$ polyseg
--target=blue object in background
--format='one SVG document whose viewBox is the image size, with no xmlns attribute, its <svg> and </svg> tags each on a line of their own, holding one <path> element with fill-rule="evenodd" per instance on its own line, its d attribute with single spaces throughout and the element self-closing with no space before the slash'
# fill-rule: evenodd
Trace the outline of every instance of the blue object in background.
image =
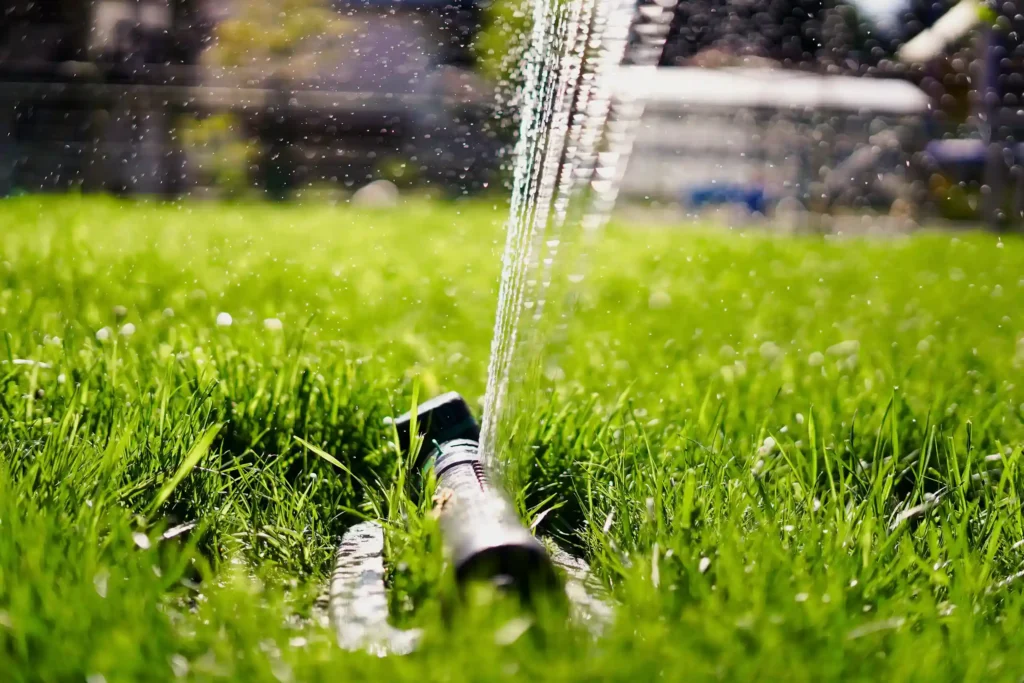
<svg viewBox="0 0 1024 683">
<path fill-rule="evenodd" d="M 764 188 L 759 185 L 717 182 L 707 185 L 698 186 L 686 191 L 683 200 L 685 205 L 693 209 L 732 204 L 744 205 L 750 213 L 766 213 L 767 200 Z"/>
</svg>

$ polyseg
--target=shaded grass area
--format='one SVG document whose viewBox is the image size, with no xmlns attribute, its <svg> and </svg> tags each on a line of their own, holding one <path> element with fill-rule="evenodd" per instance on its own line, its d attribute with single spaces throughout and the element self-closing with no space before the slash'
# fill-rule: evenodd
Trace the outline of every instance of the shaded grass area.
<svg viewBox="0 0 1024 683">
<path fill-rule="evenodd" d="M 304 206 L 123 204 L 103 199 L 27 198 L 0 204 L 0 670 L 14 680 L 241 679 L 653 679 L 1018 679 L 1024 668 L 1020 583 L 1024 562 L 1020 459 L 1024 424 L 1024 306 L 1024 243 L 983 235 L 924 234 L 890 241 L 832 240 L 614 226 L 594 250 L 567 336 L 543 357 L 543 399 L 516 424 L 524 443 L 508 473 L 524 517 L 588 557 L 617 602 L 617 619 L 598 640 L 552 616 L 508 645 L 510 616 L 501 605 L 445 618 L 443 560 L 431 519 L 414 501 L 406 464 L 391 446 L 381 419 L 407 407 L 416 385 L 420 397 L 455 388 L 476 401 L 483 392 L 497 284 L 503 207 L 414 203 L 389 212 Z M 340 532 L 368 514 L 388 519 L 394 619 L 426 628 L 427 646 L 414 656 L 384 659 L 338 651 L 316 605 Z M 318 456 L 307 444 L 334 455 L 343 471 Z"/>
</svg>

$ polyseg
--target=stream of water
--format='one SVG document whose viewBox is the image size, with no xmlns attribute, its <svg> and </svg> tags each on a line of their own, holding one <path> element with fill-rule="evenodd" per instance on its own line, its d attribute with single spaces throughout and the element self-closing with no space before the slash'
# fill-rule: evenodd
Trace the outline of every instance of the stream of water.
<svg viewBox="0 0 1024 683">
<path fill-rule="evenodd" d="M 628 0 L 530 0 L 531 28 L 521 60 L 520 129 L 514 156 L 513 184 L 483 412 L 482 451 L 493 459 L 500 456 L 500 426 L 512 410 L 508 400 L 510 384 L 518 368 L 529 366 L 538 352 L 523 340 L 530 324 L 538 324 L 551 307 L 551 296 L 563 296 L 565 288 L 551 285 L 557 277 L 564 277 L 570 286 L 582 280 L 585 268 L 583 242 L 591 240 L 605 223 L 613 207 L 642 111 L 642 103 L 616 97 L 617 73 L 623 62 L 654 68 L 659 57 L 675 0 L 644 1 Z M 561 257 L 575 260 L 567 267 L 555 268 Z"/>
</svg>

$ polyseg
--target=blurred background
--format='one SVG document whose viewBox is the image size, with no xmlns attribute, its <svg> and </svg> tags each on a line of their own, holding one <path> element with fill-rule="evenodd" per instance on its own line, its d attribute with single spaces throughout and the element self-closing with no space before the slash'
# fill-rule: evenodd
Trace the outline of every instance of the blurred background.
<svg viewBox="0 0 1024 683">
<path fill-rule="evenodd" d="M 505 191 L 509 151 L 515 139 L 517 56 L 527 22 L 525 7 L 511 0 L 0 0 L 0 196 L 49 190 L 178 196 L 306 198 L 388 204 L 407 191 L 454 197 Z M 899 230 L 936 220 L 982 221 L 997 228 L 1019 225 L 1024 215 L 1024 171 L 1019 136 L 1024 130 L 1021 16 L 1013 3 L 937 0 L 638 0 L 636 23 L 629 41 L 639 45 L 649 33 L 665 39 L 657 71 L 624 65 L 613 84 L 618 97 L 646 102 L 643 118 L 621 191 L 620 208 L 674 217 L 725 213 L 729 221 L 768 218 L 778 227 L 826 229 L 847 218 L 873 217 L 872 226 Z"/>
</svg>

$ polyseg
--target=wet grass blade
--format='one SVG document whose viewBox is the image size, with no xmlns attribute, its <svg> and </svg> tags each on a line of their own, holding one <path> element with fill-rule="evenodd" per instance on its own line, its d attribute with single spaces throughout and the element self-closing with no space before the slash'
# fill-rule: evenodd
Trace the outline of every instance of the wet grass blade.
<svg viewBox="0 0 1024 683">
<path fill-rule="evenodd" d="M 177 487 L 207 455 L 217 435 L 221 429 L 222 425 L 216 424 L 211 426 L 204 432 L 190 449 L 173 475 L 160 489 L 149 508 L 150 516 L 165 503 Z"/>
</svg>

